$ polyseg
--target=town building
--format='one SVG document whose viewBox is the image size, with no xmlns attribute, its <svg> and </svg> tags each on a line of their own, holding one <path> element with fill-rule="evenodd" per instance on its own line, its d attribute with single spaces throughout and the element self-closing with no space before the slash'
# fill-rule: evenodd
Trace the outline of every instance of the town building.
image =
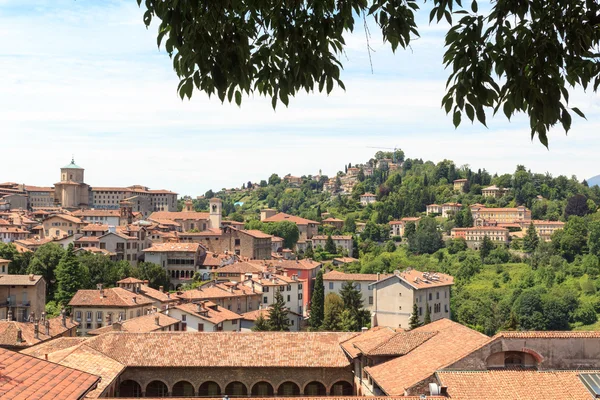
<svg viewBox="0 0 600 400">
<path fill-rule="evenodd" d="M 87 224 L 79 218 L 65 214 L 54 214 L 45 219 L 42 224 L 45 238 L 60 239 L 71 236 L 75 234 L 80 234 L 82 229 Z"/>
<path fill-rule="evenodd" d="M 445 203 L 441 205 L 433 204 L 426 206 L 426 215 L 439 215 L 444 218 L 447 218 L 454 215 L 461 210 L 463 204 L 457 203 Z"/>
<path fill-rule="evenodd" d="M 322 224 L 325 225 L 330 225 L 335 229 L 341 232 L 343 229 L 344 224 L 344 220 L 342 220 L 337 218 L 329 217 L 323 220 L 322 219 Z"/>
<path fill-rule="evenodd" d="M 419 217 L 405 217 L 400 220 L 392 221 L 388 222 L 391 228 L 391 235 L 394 236 L 404 237 L 405 231 L 407 224 L 412 223 L 417 227 L 421 218 Z"/>
<path fill-rule="evenodd" d="M 152 305 L 154 309 L 164 311 L 173 306 L 179 302 L 178 298 L 165 291 L 163 286 L 160 286 L 159 289 L 155 289 L 149 286 L 149 280 L 141 280 L 132 277 L 128 277 L 117 282 L 118 287 L 122 288 L 131 292 L 142 295 L 147 298 L 153 301 Z"/>
<path fill-rule="evenodd" d="M 263 273 L 260 277 L 249 279 L 243 282 L 244 285 L 253 289 L 254 291 L 262 293 L 261 300 L 261 307 L 265 308 L 275 303 L 275 296 L 278 291 L 281 294 L 285 303 L 285 308 L 301 315 L 305 313 L 304 289 L 303 287 L 307 282 L 299 279 L 297 275 L 288 276 L 279 274 Z"/>
<path fill-rule="evenodd" d="M 455 191 L 457 191 L 462 192 L 464 187 L 468 180 L 466 179 L 457 179 L 453 181 L 453 187 Z"/>
<path fill-rule="evenodd" d="M 154 263 L 165 269 L 170 277 L 170 285 L 175 289 L 183 284 L 191 282 L 196 272 L 198 272 L 201 258 L 205 256 L 206 250 L 200 243 L 155 243 L 149 248 L 143 250 L 146 262 Z"/>
<path fill-rule="evenodd" d="M 84 181 L 84 169 L 75 164 L 74 159 L 72 159 L 71 163 L 61 168 L 60 178 L 60 182 L 54 184 L 55 204 L 67 210 L 73 210 L 81 208 L 88 208 L 90 197 L 89 193 L 90 187 Z"/>
<path fill-rule="evenodd" d="M 373 302 L 371 309 L 372 319 L 372 326 L 386 326 L 405 329 L 409 327 L 409 321 L 413 311 L 413 306 L 416 302 L 420 321 L 424 320 L 427 305 L 430 309 L 430 315 L 432 321 L 444 318 L 450 318 L 450 289 L 454 282 L 453 277 L 442 273 L 434 273 L 422 272 L 408 268 L 403 271 L 397 271 L 392 275 L 371 283 Z"/>
<path fill-rule="evenodd" d="M 30 232 L 17 226 L 0 226 L 0 240 L 4 243 L 11 243 L 18 240 L 24 240 L 28 238 L 30 234 Z"/>
<path fill-rule="evenodd" d="M 101 328 L 106 325 L 111 325 L 115 322 L 120 322 L 142 316 L 152 311 L 153 307 L 153 300 L 141 295 L 119 287 L 104 289 L 101 284 L 97 290 L 78 290 L 71 300 L 68 305 L 72 308 L 71 317 L 75 322 L 79 323 L 79 335 L 85 336 L 90 330 Z"/>
<path fill-rule="evenodd" d="M 272 210 L 262 210 L 261 215 L 261 221 L 266 223 L 273 222 L 278 222 L 289 221 L 295 223 L 298 227 L 300 235 L 300 239 L 306 240 L 311 238 L 318 233 L 318 226 L 321 224 L 318 222 L 280 212 L 280 213 L 271 214 Z"/>
<path fill-rule="evenodd" d="M 121 220 L 121 210 L 91 209 L 84 209 L 82 210 L 73 211 L 72 215 L 90 224 L 98 224 L 110 226 L 117 226 L 122 225 Z M 124 223 L 128 223 L 125 219 Z"/>
<path fill-rule="evenodd" d="M 50 187 L 24 186 L 24 189 L 27 194 L 28 198 L 28 204 L 27 209 L 32 210 L 38 208 L 55 207 L 55 192 L 54 188 Z"/>
<path fill-rule="evenodd" d="M 332 235 L 331 237 L 336 248 L 337 249 L 341 248 L 343 254 L 345 254 L 351 257 L 353 256 L 353 239 L 351 235 Z M 323 235 L 316 235 L 311 238 L 313 249 L 320 247 L 324 249 L 329 236 Z"/>
<path fill-rule="evenodd" d="M 289 174 L 287 174 L 287 175 L 283 177 L 284 182 L 293 187 L 300 187 L 302 184 L 302 178 L 300 177 L 292 176 Z"/>
<path fill-rule="evenodd" d="M 360 196 L 360 203 L 364 206 L 368 206 L 366 205 L 372 204 L 376 202 L 376 195 L 368 192 Z"/>
<path fill-rule="evenodd" d="M 361 294 L 363 306 L 365 309 L 369 310 L 373 307 L 374 301 L 373 288 L 371 284 L 381 279 L 387 278 L 390 275 L 350 273 L 346 273 L 336 270 L 327 272 L 323 276 L 324 291 L 325 296 L 330 293 L 334 293 L 339 295 L 343 286 L 348 283 L 351 283 Z"/>
<path fill-rule="evenodd" d="M 505 188 L 500 188 L 494 185 L 484 188 L 482 188 L 482 196 L 484 197 L 488 197 L 499 198 L 503 196 L 509 192 L 509 189 Z"/>
<path fill-rule="evenodd" d="M 178 241 L 200 243 L 210 251 L 218 254 L 223 253 L 231 253 L 239 256 L 243 258 L 254 259 L 270 259 L 272 252 L 272 236 L 258 230 L 245 230 L 230 226 L 225 226 L 221 229 L 211 229 L 201 232 L 191 232 L 177 233 Z"/>
<path fill-rule="evenodd" d="M 502 227 L 490 226 L 476 226 L 478 227 L 464 228 L 453 228 L 451 231 L 451 239 L 463 238 L 466 240 L 468 247 L 475 250 L 479 249 L 485 236 L 489 237 L 494 244 L 499 244 L 508 245 L 510 238 L 508 229 Z"/>
<path fill-rule="evenodd" d="M 241 327 L 241 332 L 250 332 L 254 328 L 256 320 L 261 317 L 265 320 L 269 320 L 270 307 L 267 307 L 252 311 L 242 314 Z M 293 312 L 294 311 L 287 310 L 288 327 L 290 332 L 299 332 L 303 325 L 303 317 L 301 314 Z"/>
<path fill-rule="evenodd" d="M 40 317 L 45 310 L 46 296 L 46 283 L 42 276 L 38 275 L 14 275 L 8 274 L 8 260 L 1 260 L 0 265 L 1 271 L 7 271 L 0 274 L 0 320 L 10 319 L 19 322 L 25 322 L 33 315 Z"/>
<path fill-rule="evenodd" d="M 247 262 L 237 262 L 218 268 L 215 272 L 215 279 L 221 280 L 225 280 L 237 282 L 241 282 L 250 279 L 261 276 L 264 270 L 264 269 L 259 266 L 255 264 L 251 264 Z"/>
<path fill-rule="evenodd" d="M 426 206 L 426 215 L 441 215 L 442 211 L 442 206 L 434 203 Z"/>
<path fill-rule="evenodd" d="M 61 316 L 47 319 L 43 311 L 42 314 L 37 316 L 33 314 L 27 320 L 19 322 L 12 320 L 12 313 L 9 313 L 9 318 L 4 320 L 0 320 L 0 347 L 16 351 L 61 337 L 72 337 L 76 336 L 77 328 L 78 324 L 66 318 L 64 311 Z"/>
<path fill-rule="evenodd" d="M 531 221 L 531 211 L 522 205 L 515 208 L 489 208 L 478 205 L 474 205 L 470 207 L 475 226 L 480 226 L 492 223 L 510 223 L 526 221 Z"/>
<path fill-rule="evenodd" d="M 177 293 L 177 297 L 184 303 L 196 303 L 201 301 L 208 300 L 217 305 L 240 314 L 250 311 L 259 309 L 262 299 L 262 292 L 255 287 L 247 286 L 241 283 L 235 282 L 226 282 L 222 283 L 212 282 L 187 291 Z"/>
<path fill-rule="evenodd" d="M 538 235 L 542 240 L 547 241 L 551 240 L 552 235 L 556 231 L 564 228 L 565 223 L 560 221 L 536 220 L 529 221 L 524 221 L 520 223 L 523 231 L 526 231 L 532 222 L 534 226 Z"/>
<path fill-rule="evenodd" d="M 184 331 L 193 331 L 200 332 L 209 331 L 219 332 L 223 331 L 230 332 L 239 332 L 241 329 L 241 322 L 242 316 L 236 313 L 207 300 L 204 300 L 196 303 L 187 303 L 179 305 L 169 309 L 169 315 L 180 321 L 179 326 L 179 330 Z"/>
</svg>

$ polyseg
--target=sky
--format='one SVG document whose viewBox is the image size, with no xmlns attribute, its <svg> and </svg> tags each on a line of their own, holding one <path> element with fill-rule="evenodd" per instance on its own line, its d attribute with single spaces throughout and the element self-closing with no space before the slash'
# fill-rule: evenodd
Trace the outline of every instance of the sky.
<svg viewBox="0 0 600 400">
<path fill-rule="evenodd" d="M 519 163 L 536 172 L 589 178 L 600 173 L 597 161 L 600 148 L 600 100 L 597 94 L 572 91 L 570 106 L 577 106 L 587 115 L 587 121 L 575 116 L 568 137 L 560 127 L 551 131 L 549 151 L 536 139 L 531 141 L 527 118 L 520 116 L 508 122 L 504 116 L 488 117 L 488 128 L 468 121 L 455 129 L 450 118 L 440 107 L 448 74 L 442 66 L 443 40 L 447 25 L 428 25 L 428 10 L 421 11 L 417 20 L 422 36 L 407 50 L 400 49 L 394 55 L 374 26 L 370 28 L 373 72 L 370 67 L 365 32 L 360 22 L 348 37 L 342 76 L 347 91 L 336 89 L 330 94 L 302 94 L 273 110 L 268 99 L 258 96 L 245 97 L 240 108 L 195 91 L 191 101 L 179 99 L 176 89 L 178 80 L 166 51 L 156 48 L 156 21 L 146 30 L 136 0 L 0 0 L 0 142 L 3 164 L 0 180 L 45 186 L 58 182 L 60 169 L 74 158 L 85 170 L 85 181 L 92 186 L 127 186 L 140 183 L 153 189 L 171 189 L 183 195 L 199 195 L 210 189 L 238 187 L 245 182 L 266 179 L 271 173 L 301 175 L 323 173 L 332 176 L 346 164 L 366 162 L 380 148 L 402 148 L 408 157 L 436 161 L 449 159 L 494 173 L 513 172 Z"/>
</svg>

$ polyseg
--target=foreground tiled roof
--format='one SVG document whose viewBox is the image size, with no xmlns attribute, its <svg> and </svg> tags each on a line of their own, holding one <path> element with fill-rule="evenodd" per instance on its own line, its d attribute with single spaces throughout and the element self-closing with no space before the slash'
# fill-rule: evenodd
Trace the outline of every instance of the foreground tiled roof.
<svg viewBox="0 0 600 400">
<path fill-rule="evenodd" d="M 166 327 L 173 325 L 180 321 L 162 313 L 152 313 L 123 321 L 120 325 L 120 330 L 125 332 L 140 333 L 152 332 L 161 330 Z M 106 326 L 89 331 L 88 334 L 93 335 L 98 335 L 116 330 L 116 325 L 108 325 Z M 158 316 L 158 325 L 155 321 Z"/>
<path fill-rule="evenodd" d="M 142 305 L 150 305 L 154 302 L 142 295 L 138 295 L 120 287 L 116 287 L 114 288 L 104 289 L 104 296 L 101 298 L 99 290 L 78 290 L 69 303 L 69 306 L 84 306 L 107 307 L 136 307 Z"/>
<path fill-rule="evenodd" d="M 87 337 L 74 336 L 76 337 L 61 337 L 29 347 L 20 351 L 20 353 L 29 355 L 35 357 L 39 358 L 43 358 L 47 354 L 51 354 L 55 352 L 69 348 L 78 345 L 87 340 Z"/>
<path fill-rule="evenodd" d="M 47 336 L 45 325 L 40 322 L 38 326 L 40 330 L 36 339 L 34 324 L 33 322 L 0 321 L 0 346 L 13 347 L 17 348 L 22 347 L 28 347 L 48 340 L 63 334 L 79 324 L 71 321 L 69 318 L 65 319 L 65 327 L 62 323 L 62 317 L 48 319 L 49 327 L 49 333 Z M 17 333 L 20 328 L 23 341 L 19 342 L 17 339 Z"/>
<path fill-rule="evenodd" d="M 435 336 L 438 332 L 426 332 L 411 331 L 407 332 L 398 332 L 388 340 L 375 347 L 364 353 L 370 356 L 401 356 L 407 354 L 428 340 Z"/>
<path fill-rule="evenodd" d="M 147 285 L 140 285 L 140 293 L 149 298 L 161 302 L 165 302 L 170 303 L 178 300 L 174 295 L 172 296 L 168 293 L 157 290 Z"/>
<path fill-rule="evenodd" d="M 361 281 L 374 282 L 380 279 L 384 279 L 393 275 L 389 274 L 380 274 L 378 278 L 378 274 L 370 274 L 350 273 L 346 273 L 339 271 L 334 271 L 326 272 L 323 276 L 323 280 L 340 281 Z"/>
<path fill-rule="evenodd" d="M 81 371 L 38 359 L 30 356 L 3 349 L 0 349 L 0 363 L 2 367 L 0 379 L 0 397 L 4 400 L 24 400 L 28 399 L 45 400 L 74 400 L 82 398 L 98 384 L 99 377 Z"/>
<path fill-rule="evenodd" d="M 500 337 L 509 338 L 580 338 L 600 338 L 600 331 L 502 331 L 495 335 L 494 338 Z"/>
<path fill-rule="evenodd" d="M 254 332 L 250 333 L 230 332 L 161 332 L 140 334 L 121 332 L 112 332 L 88 339 L 84 344 L 127 366 L 160 367 L 311 367 L 329 368 L 349 366 L 349 361 L 338 343 L 353 335 L 353 333 L 329 332 Z"/>
<path fill-rule="evenodd" d="M 191 301 L 215 299 L 244 296 L 253 295 L 258 295 L 263 292 L 257 291 L 253 294 L 251 287 L 243 285 L 234 286 L 222 284 L 215 284 L 213 285 L 206 285 L 190 290 L 182 292 L 177 294 L 177 297 L 185 301 Z"/>
<path fill-rule="evenodd" d="M 434 336 L 405 355 L 377 365 L 364 369 L 387 395 L 402 395 L 409 388 L 430 377 L 433 373 L 446 365 L 451 363 L 488 341 L 489 337 L 455 322 L 444 318 L 413 330 L 410 332 L 437 332 Z"/>
<path fill-rule="evenodd" d="M 378 326 L 371 329 L 366 332 L 359 334 L 357 334 L 341 344 L 342 348 L 353 358 L 357 357 L 362 353 L 376 347 L 390 338 L 396 333 L 394 329 L 387 327 Z"/>
<path fill-rule="evenodd" d="M 267 234 L 259 230 L 241 230 L 240 232 L 247 234 L 255 238 L 264 238 L 264 239 L 268 238 L 272 238 L 272 235 Z"/>
<path fill-rule="evenodd" d="M 468 400 L 545 400 L 550 399 L 573 400 L 589 400 L 595 398 L 579 379 L 579 374 L 592 372 L 596 374 L 600 371 L 544 371 L 522 370 L 492 370 L 488 371 L 440 371 L 436 374 L 442 385 L 447 387 L 449 397 L 453 399 Z"/>
</svg>

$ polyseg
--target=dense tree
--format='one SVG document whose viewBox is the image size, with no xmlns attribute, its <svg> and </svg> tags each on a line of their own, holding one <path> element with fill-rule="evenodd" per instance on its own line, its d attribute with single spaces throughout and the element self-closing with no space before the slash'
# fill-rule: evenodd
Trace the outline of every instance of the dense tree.
<svg viewBox="0 0 600 400">
<path fill-rule="evenodd" d="M 148 262 L 138 262 L 138 266 L 132 269 L 132 275 L 137 278 L 141 280 L 149 280 L 149 286 L 157 290 L 161 286 L 168 288 L 170 280 L 166 270 L 160 266 L 160 265 Z"/>
<path fill-rule="evenodd" d="M 567 261 L 572 262 L 578 254 L 582 254 L 587 250 L 586 247 L 588 239 L 587 223 L 584 218 L 576 216 L 572 216 L 565 225 L 564 229 L 555 231 L 552 236 L 552 243 L 554 247 Z"/>
<path fill-rule="evenodd" d="M 10 243 L 0 243 L 0 258 L 10 261 L 8 268 L 8 273 L 13 274 L 26 274 L 29 272 L 27 270 L 33 256 L 33 252 L 26 252 L 22 253 L 18 251 L 14 244 Z"/>
<path fill-rule="evenodd" d="M 47 286 L 47 299 L 50 300 L 54 299 L 57 283 L 55 272 L 59 264 L 65 253 L 65 249 L 54 243 L 48 243 L 39 247 L 36 251 L 27 269 L 28 273 L 43 276 Z"/>
<path fill-rule="evenodd" d="M 314 290 L 311 299 L 310 313 L 309 320 L 309 324 L 311 328 L 317 330 L 322 326 L 324 317 L 324 302 L 325 298 L 324 293 L 323 274 L 323 270 L 320 270 L 316 277 Z"/>
<path fill-rule="evenodd" d="M 354 282 L 350 281 L 346 281 L 342 286 L 340 293 L 344 305 L 344 309 L 349 312 L 356 324 L 349 330 L 355 331 L 359 331 L 362 327 L 367 326 L 370 322 L 370 313 L 362 307 L 362 294 L 355 286 Z"/>
<path fill-rule="evenodd" d="M 416 303 L 413 303 L 413 308 L 409 321 L 409 327 L 411 330 L 421 326 L 418 313 L 418 307 Z"/>
<path fill-rule="evenodd" d="M 357 232 L 356 231 L 356 222 L 354 217 L 352 216 L 348 216 L 345 221 L 344 226 L 344 232 L 353 233 Z"/>
<path fill-rule="evenodd" d="M 305 258 L 310 259 L 314 258 L 314 254 L 312 244 L 308 243 L 310 244 L 307 244 L 306 250 L 304 254 L 304 256 Z"/>
<path fill-rule="evenodd" d="M 285 306 L 285 302 L 283 296 L 279 290 L 277 290 L 274 297 L 274 303 L 270 307 L 269 312 L 268 325 L 270 331 L 289 331 L 288 309 Z"/>
<path fill-rule="evenodd" d="M 254 325 L 251 330 L 259 332 L 264 331 L 269 331 L 270 329 L 268 321 L 266 318 L 264 318 L 262 314 L 259 314 L 259 315 L 256 320 L 255 319 Z"/>
<path fill-rule="evenodd" d="M 57 284 L 55 296 L 55 299 L 58 304 L 67 305 L 71 299 L 79 289 L 87 287 L 89 279 L 87 270 L 82 266 L 74 252 L 73 244 L 69 244 L 56 268 L 56 278 Z"/>
<path fill-rule="evenodd" d="M 211 199 L 215 197 L 214 193 L 213 191 L 209 189 L 205 194 L 206 195 L 204 195 L 206 199 Z"/>
<path fill-rule="evenodd" d="M 491 239 L 486 235 L 485 235 L 481 243 L 479 251 L 480 251 L 480 255 L 482 262 L 489 256 L 491 252 L 494 248 L 495 247 Z"/>
<path fill-rule="evenodd" d="M 327 294 L 325 298 L 324 317 L 323 323 L 321 329 L 325 331 L 333 331 L 340 330 L 341 314 L 344 309 L 344 305 L 343 301 L 340 296 L 332 292 Z"/>
<path fill-rule="evenodd" d="M 596 256 L 600 257 L 600 221 L 594 221 L 589 224 L 589 229 L 588 246 L 590 254 L 596 255 Z"/>
<path fill-rule="evenodd" d="M 587 215 L 590 211 L 587 202 L 587 198 L 583 195 L 577 194 L 567 199 L 567 204 L 565 208 L 565 218 L 568 218 L 573 215 L 578 216 L 583 216 Z"/>
<path fill-rule="evenodd" d="M 268 184 L 271 185 L 277 185 L 281 183 L 281 179 L 277 174 L 273 173 L 269 178 L 268 180 Z"/>
<path fill-rule="evenodd" d="M 467 250 L 468 246 L 466 240 L 463 238 L 458 238 L 454 239 L 451 239 L 447 241 L 446 246 L 447 249 L 449 254 L 456 254 L 459 252 Z"/>
<path fill-rule="evenodd" d="M 533 252 L 537 247 L 539 243 L 539 238 L 535 227 L 532 221 L 527 230 L 526 234 L 523 238 L 523 250 L 528 253 Z"/>
<path fill-rule="evenodd" d="M 409 246 L 413 252 L 431 254 L 442 248 L 443 244 L 441 232 L 437 229 L 437 224 L 434 218 L 430 217 L 423 217 L 419 222 L 415 234 L 408 237 Z"/>
</svg>

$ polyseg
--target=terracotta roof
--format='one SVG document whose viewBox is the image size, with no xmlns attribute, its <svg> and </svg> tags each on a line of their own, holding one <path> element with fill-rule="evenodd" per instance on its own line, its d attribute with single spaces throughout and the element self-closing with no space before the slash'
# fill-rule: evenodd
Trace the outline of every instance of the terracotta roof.
<svg viewBox="0 0 600 400">
<path fill-rule="evenodd" d="M 293 222 L 298 225 L 302 225 L 315 224 L 319 225 L 319 222 L 314 221 L 296 216 L 291 215 L 281 212 L 263 220 L 263 222 L 277 222 L 288 221 Z"/>
<path fill-rule="evenodd" d="M 87 231 L 92 231 L 90 232 L 99 231 L 108 231 L 109 227 L 107 224 L 89 224 L 82 228 L 82 231 L 86 232 Z"/>
<path fill-rule="evenodd" d="M 205 256 L 204 259 L 201 259 L 200 262 L 203 266 L 214 266 L 218 267 L 222 265 L 223 260 L 229 259 L 234 256 L 230 254 L 219 254 L 207 251 Z"/>
<path fill-rule="evenodd" d="M 535 225 L 554 225 L 563 226 L 566 224 L 563 222 L 559 221 L 541 220 L 531 220 L 531 222 Z"/>
<path fill-rule="evenodd" d="M 335 258 L 332 260 L 342 263 L 349 263 L 358 262 L 359 260 L 355 258 L 351 257 L 337 257 L 339 258 Z"/>
<path fill-rule="evenodd" d="M 73 241 L 76 242 L 91 242 L 96 243 L 94 242 L 99 242 L 99 237 L 95 236 L 83 236 Z"/>
<path fill-rule="evenodd" d="M 120 217 L 120 210 L 94 210 L 91 209 L 87 210 L 78 210 L 73 212 L 72 215 L 78 217 Z"/>
<path fill-rule="evenodd" d="M 145 252 L 196 252 L 202 246 L 198 243 L 155 243 L 149 248 L 142 250 Z"/>
<path fill-rule="evenodd" d="M 10 285 L 27 286 L 36 285 L 43 277 L 40 275 L 0 275 L 0 286 L 6 285 Z"/>
<path fill-rule="evenodd" d="M 326 219 L 325 218 L 322 222 L 324 223 L 329 222 L 344 222 L 343 220 L 331 217 L 330 217 Z"/>
<path fill-rule="evenodd" d="M 447 387 L 449 397 L 454 399 L 467 400 L 519 400 L 523 399 L 534 400 L 559 399 L 564 400 L 588 400 L 594 398 L 593 394 L 586 388 L 578 376 L 587 373 L 600 373 L 600 371 L 592 371 L 582 370 L 578 371 L 554 370 L 545 371 L 523 370 L 490 370 L 488 371 L 440 371 L 436 374 L 442 385 Z"/>
<path fill-rule="evenodd" d="M 0 263 L 9 263 L 12 261 L 10 260 L 0 258 Z"/>
<path fill-rule="evenodd" d="M 272 238 L 272 235 L 267 234 L 259 230 L 240 230 L 241 233 L 244 233 L 256 238 Z"/>
<path fill-rule="evenodd" d="M 166 327 L 179 323 L 179 320 L 162 313 L 153 313 L 126 320 L 120 323 L 120 331 L 136 333 L 142 333 L 158 331 Z M 117 325 L 113 324 L 114 325 L 108 325 L 87 332 L 90 335 L 98 335 L 109 332 L 115 331 Z M 158 316 L 158 324 L 155 322 Z"/>
<path fill-rule="evenodd" d="M 375 194 L 373 194 L 368 192 L 366 193 L 365 193 L 359 197 L 375 197 Z"/>
<path fill-rule="evenodd" d="M 230 264 L 222 267 L 216 270 L 217 273 L 237 273 L 241 274 L 246 273 L 258 274 L 265 270 L 259 266 L 255 264 L 251 264 L 247 262 L 235 262 L 237 263 Z"/>
<path fill-rule="evenodd" d="M 182 292 L 177 294 L 177 297 L 185 301 L 192 301 L 224 298 L 237 297 L 242 297 L 252 295 L 260 295 L 260 291 L 253 293 L 251 288 L 241 284 L 237 285 L 237 288 L 233 286 L 227 286 L 223 284 L 216 284 L 214 285 L 206 285 L 198 287 L 198 288 Z"/>
<path fill-rule="evenodd" d="M 495 335 L 494 338 L 500 337 L 509 338 L 600 338 L 600 331 L 502 331 Z"/>
<path fill-rule="evenodd" d="M 346 273 L 339 271 L 335 270 L 328 272 L 323 275 L 323 280 L 340 281 L 362 281 L 373 282 L 378 281 L 378 274 L 370 274 L 350 273 Z M 389 274 L 380 274 L 379 279 L 384 279 L 393 275 Z"/>
<path fill-rule="evenodd" d="M 154 302 L 142 295 L 138 295 L 120 287 L 116 287 L 114 288 L 104 289 L 104 296 L 100 297 L 99 290 L 78 290 L 69 303 L 68 306 L 83 306 L 106 307 L 136 307 L 142 305 L 150 305 Z"/>
<path fill-rule="evenodd" d="M 35 330 L 33 322 L 20 322 L 4 320 L 0 321 L 0 346 L 11 347 L 28 347 L 46 341 L 63 334 L 79 324 L 72 322 L 69 317 L 65 321 L 65 326 L 62 325 L 62 317 L 48 319 L 49 325 L 49 335 L 46 335 L 46 329 L 44 323 L 40 322 L 38 326 L 39 328 L 38 338 L 35 337 Z M 17 331 L 21 329 L 22 342 L 17 342 Z"/>
<path fill-rule="evenodd" d="M 111 332 L 87 340 L 84 345 L 97 350 L 126 366 L 155 367 L 280 367 L 331 368 L 349 367 L 350 363 L 338 343 L 355 334 L 338 332 L 254 332 L 250 333 L 234 332 L 165 332 L 143 333 Z"/>
<path fill-rule="evenodd" d="M 452 182 L 465 182 L 468 180 L 463 178 L 461 179 L 457 179 Z"/>
<path fill-rule="evenodd" d="M 71 400 L 81 399 L 99 383 L 99 377 L 75 369 L 69 368 L 22 354 L 0 348 L 0 365 L 2 365 L 2 379 L 0 379 L 0 397 L 4 400 L 23 400 L 27 399 L 46 400 Z"/>
<path fill-rule="evenodd" d="M 452 276 L 446 274 L 435 272 L 423 272 L 412 269 L 406 269 L 398 274 L 394 274 L 373 283 L 370 285 L 376 285 L 384 280 L 397 278 L 400 279 L 416 289 L 423 289 L 435 287 L 441 287 L 451 285 L 455 282 Z"/>
<path fill-rule="evenodd" d="M 374 366 L 365 368 L 366 372 L 374 379 L 379 387 L 388 395 L 403 395 L 406 390 L 431 376 L 436 371 L 448 364 L 467 354 L 479 346 L 489 341 L 490 338 L 478 332 L 447 319 L 441 319 L 413 330 L 410 332 L 435 332 L 435 335 L 405 355 Z"/>
<path fill-rule="evenodd" d="M 284 240 L 283 238 L 276 236 L 272 236 L 272 237 L 271 241 L 274 242 L 283 242 Z"/>
<path fill-rule="evenodd" d="M 346 351 L 351 358 L 357 358 L 363 351 L 360 347 L 368 351 L 369 347 L 374 348 L 388 340 L 395 335 L 396 331 L 394 329 L 387 327 L 379 326 L 370 329 L 366 332 L 358 334 L 341 343 L 341 347 Z"/>
<path fill-rule="evenodd" d="M 74 336 L 76 337 L 59 337 L 52 340 L 48 341 L 20 350 L 20 353 L 29 355 L 35 357 L 40 358 L 44 358 L 45 354 L 50 354 L 61 350 L 75 346 L 87 340 L 87 337 Z"/>
<path fill-rule="evenodd" d="M 208 301 L 197 303 L 188 303 L 175 306 L 172 308 L 178 309 L 184 312 L 210 322 L 216 325 L 224 321 L 242 319 L 242 316 L 225 308 L 217 306 L 216 304 Z M 199 306 L 201 310 L 198 310 Z"/>
<path fill-rule="evenodd" d="M 178 299 L 174 296 L 170 297 L 168 293 L 163 292 L 146 285 L 140 285 L 140 293 L 145 296 L 157 301 L 162 302 L 166 302 L 166 303 L 178 301 Z"/>
<path fill-rule="evenodd" d="M 280 267 L 284 269 L 293 270 L 311 270 L 316 268 L 322 265 L 322 263 L 309 259 L 303 259 L 301 260 L 265 260 L 261 261 L 257 260 L 250 260 L 249 262 L 253 264 L 259 265 L 263 265 Z"/>
<path fill-rule="evenodd" d="M 366 355 L 373 356 L 403 356 L 416 348 L 437 334 L 437 332 L 427 332 L 409 331 L 407 332 L 398 332 L 388 340 L 365 352 Z"/>
<path fill-rule="evenodd" d="M 73 223 L 79 224 L 83 224 L 84 222 L 80 219 L 76 217 L 70 215 L 64 214 L 55 214 L 51 215 L 43 221 L 45 222 L 53 218 L 58 218 L 66 220 Z"/>
<path fill-rule="evenodd" d="M 331 236 L 333 240 L 351 240 L 353 236 L 349 235 L 333 235 Z M 311 238 L 314 240 L 327 240 L 328 236 L 326 235 L 316 235 Z"/>
<path fill-rule="evenodd" d="M 143 284 L 144 282 L 145 281 L 132 277 L 128 277 L 121 280 L 117 281 L 117 284 L 129 284 L 138 283 Z"/>
<path fill-rule="evenodd" d="M 269 319 L 270 306 L 266 308 L 264 308 L 256 310 L 251 311 L 241 314 L 242 318 L 242 319 L 250 321 L 256 321 L 261 314 L 264 319 Z M 287 310 L 289 314 L 293 314 L 298 316 L 301 315 L 290 310 Z"/>
<path fill-rule="evenodd" d="M 177 193 L 169 190 L 161 189 L 156 189 L 154 190 L 148 190 L 148 193 L 153 194 L 171 194 L 176 195 Z"/>
<path fill-rule="evenodd" d="M 148 218 L 152 220 L 158 219 L 161 220 L 209 220 L 210 214 L 206 212 L 184 211 L 180 212 L 160 211 L 152 213 Z"/>
</svg>

